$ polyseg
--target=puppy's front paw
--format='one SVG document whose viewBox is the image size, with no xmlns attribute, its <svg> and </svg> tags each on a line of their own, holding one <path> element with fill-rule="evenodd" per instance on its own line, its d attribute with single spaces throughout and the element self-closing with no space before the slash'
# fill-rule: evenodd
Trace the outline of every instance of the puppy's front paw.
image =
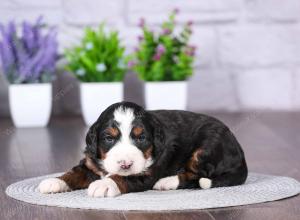
<svg viewBox="0 0 300 220">
<path fill-rule="evenodd" d="M 92 197 L 114 197 L 120 195 L 121 193 L 116 183 L 110 178 L 105 178 L 101 180 L 97 180 L 91 183 L 88 188 L 88 195 Z"/>
<path fill-rule="evenodd" d="M 52 193 L 56 193 L 69 191 L 70 189 L 66 183 L 62 180 L 57 178 L 49 178 L 44 180 L 39 184 L 38 188 L 40 192 L 45 194 Z"/>
<path fill-rule="evenodd" d="M 153 188 L 153 189 L 158 190 L 173 190 L 177 189 L 177 188 L 179 184 L 179 179 L 177 175 L 175 176 L 171 176 L 160 179 L 156 182 Z"/>
</svg>

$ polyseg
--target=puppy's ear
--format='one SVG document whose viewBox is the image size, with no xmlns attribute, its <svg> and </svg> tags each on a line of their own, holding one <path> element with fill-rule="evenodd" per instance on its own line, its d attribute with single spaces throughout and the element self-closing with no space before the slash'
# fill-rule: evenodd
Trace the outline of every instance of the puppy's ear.
<svg viewBox="0 0 300 220">
<path fill-rule="evenodd" d="M 97 122 L 95 122 L 89 129 L 86 136 L 86 146 L 85 153 L 89 155 L 91 158 L 95 159 L 97 158 L 97 154 L 98 136 L 97 132 L 98 132 L 99 123 Z"/>
<path fill-rule="evenodd" d="M 165 142 L 165 134 L 163 126 L 161 122 L 160 122 L 158 118 L 153 115 L 150 115 L 150 124 L 152 128 L 153 137 L 154 151 L 154 156 L 156 157 L 160 156 L 164 148 Z"/>
</svg>

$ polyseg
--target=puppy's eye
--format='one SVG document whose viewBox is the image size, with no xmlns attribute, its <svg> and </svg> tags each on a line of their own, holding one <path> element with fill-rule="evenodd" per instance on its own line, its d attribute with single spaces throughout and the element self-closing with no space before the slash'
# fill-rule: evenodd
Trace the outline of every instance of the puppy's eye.
<svg viewBox="0 0 300 220">
<path fill-rule="evenodd" d="M 142 134 L 136 138 L 137 140 L 137 141 L 141 142 L 145 141 L 146 137 L 144 134 Z"/>
<path fill-rule="evenodd" d="M 110 136 L 106 136 L 105 138 L 104 136 L 104 140 L 108 143 L 113 143 L 115 139 L 114 138 Z"/>
</svg>

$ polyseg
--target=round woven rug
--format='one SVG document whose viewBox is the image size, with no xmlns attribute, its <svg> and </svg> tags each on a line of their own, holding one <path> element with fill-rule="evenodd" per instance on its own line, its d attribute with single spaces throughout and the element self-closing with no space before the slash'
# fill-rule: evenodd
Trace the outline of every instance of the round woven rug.
<svg viewBox="0 0 300 220">
<path fill-rule="evenodd" d="M 126 194 L 113 198 L 92 198 L 87 196 L 86 190 L 81 190 L 63 193 L 53 194 L 40 194 L 37 188 L 40 181 L 46 178 L 60 175 L 60 173 L 28 179 L 15 183 L 7 187 L 6 194 L 11 197 L 18 200 L 33 204 L 62 207 L 86 209 L 111 210 L 145 210 L 149 211 L 160 210 L 182 210 L 201 209 L 223 207 L 235 206 L 259 203 L 278 200 L 296 195 L 300 193 L 300 184 L 297 180 L 287 177 L 273 176 L 254 173 L 250 173 L 245 184 L 240 186 L 215 188 L 204 190 L 192 190 L 150 191 Z"/>
</svg>

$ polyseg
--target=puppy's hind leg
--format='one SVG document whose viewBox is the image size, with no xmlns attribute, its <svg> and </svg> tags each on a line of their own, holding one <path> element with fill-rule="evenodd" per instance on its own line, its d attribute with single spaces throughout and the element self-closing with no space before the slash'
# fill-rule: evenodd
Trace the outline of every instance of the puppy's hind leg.
<svg viewBox="0 0 300 220">
<path fill-rule="evenodd" d="M 199 180 L 199 184 L 200 188 L 205 189 L 213 187 L 219 187 L 234 186 L 243 184 L 246 180 L 247 176 L 247 168 L 245 167 L 241 167 L 234 169 L 229 172 L 225 173 L 213 178 L 213 179 L 204 178 L 200 178 Z"/>
<path fill-rule="evenodd" d="M 186 170 L 183 172 L 177 174 L 179 175 L 169 176 L 161 179 L 157 181 L 153 188 L 153 189 L 160 190 L 169 190 L 182 189 L 186 189 L 199 188 L 199 180 L 200 176 L 198 173 L 199 158 L 203 150 L 199 148 L 194 151 L 191 157 L 187 162 L 184 168 Z"/>
</svg>

